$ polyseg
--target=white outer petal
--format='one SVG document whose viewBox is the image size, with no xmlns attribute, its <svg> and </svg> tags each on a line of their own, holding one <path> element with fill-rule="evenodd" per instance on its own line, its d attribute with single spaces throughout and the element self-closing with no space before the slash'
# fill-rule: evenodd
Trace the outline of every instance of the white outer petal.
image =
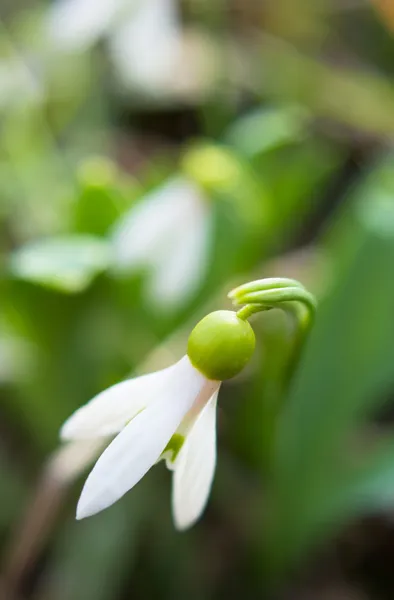
<svg viewBox="0 0 394 600">
<path fill-rule="evenodd" d="M 186 355 L 177 364 L 165 386 L 160 391 L 161 397 L 136 416 L 123 430 L 107 448 L 96 463 L 85 484 L 77 508 L 77 518 L 79 519 L 92 515 L 109 506 L 119 499 L 138 482 L 158 459 L 184 416 L 190 409 L 204 386 L 211 383 L 192 366 Z"/>
<path fill-rule="evenodd" d="M 80 50 L 85 48 L 94 43 L 110 26 L 119 9 L 123 3 L 123 0 L 57 0 L 50 9 L 48 27 L 50 37 L 56 45 L 66 50 Z"/>
<path fill-rule="evenodd" d="M 71 482 L 79 476 L 81 472 L 94 462 L 103 450 L 107 442 L 105 438 L 80 440 L 70 442 L 62 445 L 51 457 L 47 465 L 47 472 L 52 479 L 62 484 L 66 484 Z"/>
<path fill-rule="evenodd" d="M 174 239 L 174 244 L 167 254 L 163 253 L 157 257 L 157 261 L 147 290 L 148 296 L 151 302 L 159 303 L 168 307 L 180 305 L 193 295 L 198 288 L 207 270 L 212 235 L 213 223 L 207 202 L 196 194 L 194 196 L 190 195 L 188 203 L 185 202 L 184 213 L 182 223 L 178 231 L 173 233 Z"/>
<path fill-rule="evenodd" d="M 183 178 L 176 178 L 169 181 L 143 198 L 125 214 L 114 227 L 111 238 L 113 246 L 115 265 L 121 269 L 132 269 L 151 264 L 155 261 L 155 257 L 160 255 L 166 247 L 171 246 L 177 231 L 182 225 L 185 204 L 190 193 L 189 182 Z"/>
<path fill-rule="evenodd" d="M 114 385 L 95 396 L 92 400 L 72 414 L 66 421 L 62 427 L 60 434 L 63 440 L 82 439 L 104 436 L 110 436 L 117 433 L 134 417 L 160 396 L 162 390 L 177 365 L 173 365 L 166 369 L 124 381 Z"/>
<path fill-rule="evenodd" d="M 179 177 L 169 181 L 164 185 L 144 198 L 126 214 L 115 227 L 112 234 L 115 267 L 119 270 L 131 270 L 149 266 L 152 273 L 148 276 L 147 295 L 152 304 L 177 307 L 193 294 L 200 284 L 206 271 L 211 244 L 213 222 L 210 212 L 209 202 L 194 183 L 184 177 Z"/>
<path fill-rule="evenodd" d="M 181 51 L 181 30 L 174 0 L 143 0 L 127 20 L 119 27 L 109 41 L 111 53 L 123 84 L 127 87 L 136 85 L 148 92 L 155 93 L 166 91 L 173 81 L 174 69 L 177 65 Z"/>
<path fill-rule="evenodd" d="M 216 464 L 216 413 L 217 399 L 219 390 L 217 390 L 203 409 L 190 432 L 175 462 L 173 481 L 172 504 L 174 521 L 177 529 L 182 530 L 189 528 L 196 522 L 201 515 L 206 505 L 213 481 Z"/>
</svg>

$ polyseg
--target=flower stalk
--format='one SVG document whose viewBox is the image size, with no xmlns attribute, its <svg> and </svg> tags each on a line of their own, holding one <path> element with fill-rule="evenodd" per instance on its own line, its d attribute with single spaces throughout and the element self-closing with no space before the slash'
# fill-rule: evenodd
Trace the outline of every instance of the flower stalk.
<svg viewBox="0 0 394 600">
<path fill-rule="evenodd" d="M 314 320 L 317 304 L 313 295 L 306 290 L 304 286 L 294 279 L 284 278 L 267 278 L 247 283 L 232 290 L 228 295 L 235 306 L 242 306 L 236 313 L 238 318 L 246 320 L 258 313 L 278 308 L 290 315 L 294 330 L 294 341 L 285 366 L 283 376 L 283 384 L 275 395 L 264 399 L 262 431 L 262 449 L 265 466 L 268 472 L 274 446 L 278 416 L 287 390 L 299 362 L 302 350 Z"/>
<path fill-rule="evenodd" d="M 296 332 L 295 333 L 294 350 L 289 369 L 289 378 L 293 372 L 298 360 L 304 342 L 313 323 L 317 304 L 313 295 L 304 288 L 297 280 L 286 278 L 267 278 L 244 284 L 232 290 L 228 295 L 235 306 L 244 305 L 237 312 L 237 316 L 241 319 L 246 320 L 256 313 L 276 308 L 280 308 L 292 317 Z"/>
</svg>

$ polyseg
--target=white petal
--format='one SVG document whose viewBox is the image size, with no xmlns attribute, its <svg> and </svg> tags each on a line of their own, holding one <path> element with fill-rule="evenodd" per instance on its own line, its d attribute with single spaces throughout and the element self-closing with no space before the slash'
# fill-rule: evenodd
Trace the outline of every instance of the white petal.
<svg viewBox="0 0 394 600">
<path fill-rule="evenodd" d="M 173 485 L 172 500 L 174 521 L 177 528 L 183 530 L 193 525 L 201 515 L 207 502 L 212 485 L 216 464 L 216 409 L 218 393 L 218 389 L 203 409 L 188 436 L 176 460 L 173 478 Z"/>
<path fill-rule="evenodd" d="M 110 49 L 119 74 L 123 84 L 127 86 L 137 86 L 150 93 L 165 91 L 173 80 L 174 68 L 177 64 L 181 52 L 180 35 L 180 25 L 174 0 L 143 0 L 124 23 L 117 29 L 116 33 L 110 40 Z"/>
<path fill-rule="evenodd" d="M 118 268 L 131 269 L 152 263 L 168 244 L 178 227 L 182 226 L 184 198 L 188 189 L 188 182 L 182 178 L 176 178 L 169 181 L 161 187 L 149 194 L 129 210 L 123 218 L 116 224 L 111 237 L 114 251 L 114 259 Z"/>
<path fill-rule="evenodd" d="M 186 413 L 174 435 L 180 436 L 184 442 L 191 431 L 206 405 L 219 390 L 221 383 L 220 381 L 208 380 L 206 384 L 196 399 L 190 410 Z M 175 448 L 169 448 L 161 455 L 160 460 L 163 459 L 166 461 L 166 465 L 169 470 L 174 471 L 177 464 L 177 457 L 174 458 L 174 450 L 176 450 L 176 441 L 175 443 Z"/>
<path fill-rule="evenodd" d="M 70 442 L 63 445 L 51 456 L 47 466 L 47 471 L 53 479 L 60 483 L 65 484 L 71 482 L 79 476 L 81 472 L 94 462 L 103 450 L 107 442 L 104 437 L 99 439 L 79 440 Z"/>
<path fill-rule="evenodd" d="M 151 303 L 161 306 L 174 307 L 181 304 L 196 291 L 206 271 L 211 244 L 213 222 L 210 213 L 209 202 L 194 183 L 183 177 L 179 177 L 170 181 L 137 204 L 115 227 L 112 237 L 114 252 L 114 261 L 118 268 L 131 270 L 143 266 L 150 266 L 152 271 L 148 281 L 147 294 Z"/>
<path fill-rule="evenodd" d="M 98 38 L 110 25 L 114 17 L 118 11 L 120 2 L 116 0 L 59 0 L 53 4 L 50 12 L 48 25 L 51 38 L 58 46 L 68 50 L 76 50 L 83 49 L 95 42 Z"/>
<path fill-rule="evenodd" d="M 191 364 L 186 355 L 177 365 L 168 381 L 161 391 L 161 397 L 150 405 L 130 422 L 108 447 L 100 457 L 85 483 L 77 508 L 77 518 L 79 519 L 92 515 L 109 506 L 119 499 L 138 482 L 158 459 L 184 416 L 188 412 L 201 391 L 208 382 Z"/>
<path fill-rule="evenodd" d="M 169 307 L 175 307 L 182 304 L 196 292 L 206 272 L 211 248 L 212 228 L 213 222 L 206 202 L 198 200 L 189 196 L 189 201 L 185 208 L 182 225 L 173 235 L 173 244 L 167 253 L 162 253 L 158 258 L 148 289 L 148 294 L 150 301 Z"/>
<path fill-rule="evenodd" d="M 163 387 L 177 365 L 173 365 L 166 369 L 121 382 L 100 393 L 89 402 L 76 411 L 64 424 L 61 430 L 61 436 L 62 440 L 81 439 L 102 436 L 109 436 L 117 433 L 134 417 L 160 396 Z"/>
<path fill-rule="evenodd" d="M 167 244 L 163 244 L 161 253 L 156 253 L 153 272 L 146 290 L 150 301 L 167 307 L 180 305 L 194 293 L 200 284 L 203 277 L 206 272 L 211 243 L 213 224 L 210 212 L 209 202 L 197 186 L 185 179 L 176 191 L 179 197 L 178 219 L 166 233 Z"/>
</svg>

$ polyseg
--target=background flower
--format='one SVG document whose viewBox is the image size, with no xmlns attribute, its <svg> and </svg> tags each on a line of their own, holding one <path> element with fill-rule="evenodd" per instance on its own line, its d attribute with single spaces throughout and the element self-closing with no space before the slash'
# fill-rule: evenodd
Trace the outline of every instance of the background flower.
<svg viewBox="0 0 394 600">
<path fill-rule="evenodd" d="M 116 267 L 121 271 L 133 271 L 146 267 L 148 271 L 147 297 L 150 302 L 157 305 L 175 306 L 190 298 L 197 290 L 207 270 L 212 243 L 213 226 L 210 202 L 197 185 L 185 178 L 178 177 L 166 183 L 130 209 L 115 226 L 112 235 Z"/>
</svg>

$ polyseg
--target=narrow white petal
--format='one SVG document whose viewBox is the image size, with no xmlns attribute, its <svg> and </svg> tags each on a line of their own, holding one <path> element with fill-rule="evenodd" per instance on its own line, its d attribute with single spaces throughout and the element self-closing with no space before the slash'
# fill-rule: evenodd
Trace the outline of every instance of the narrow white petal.
<svg viewBox="0 0 394 600">
<path fill-rule="evenodd" d="M 166 246 L 170 243 L 177 228 L 182 226 L 183 210 L 185 191 L 188 182 L 182 178 L 176 178 L 169 181 L 143 198 L 125 214 L 114 227 L 111 238 L 113 245 L 115 265 L 120 269 L 131 269 L 151 264 L 155 261 L 155 257 L 161 255 Z"/>
<path fill-rule="evenodd" d="M 48 27 L 50 37 L 57 46 L 67 50 L 79 50 L 87 47 L 98 39 L 109 27 L 119 8 L 120 3 L 116 0 L 57 0 L 50 9 Z"/>
<path fill-rule="evenodd" d="M 92 515 L 109 506 L 119 499 L 138 482 L 158 459 L 184 416 L 190 409 L 201 390 L 208 382 L 191 364 L 186 355 L 176 366 L 170 378 L 162 388 L 160 398 L 151 404 L 131 421 L 107 448 L 96 463 L 85 484 L 77 507 L 77 518 L 79 519 Z"/>
<path fill-rule="evenodd" d="M 183 191 L 182 221 L 169 233 L 170 241 L 166 250 L 157 256 L 155 265 L 148 289 L 148 294 L 151 301 L 169 306 L 176 306 L 181 304 L 189 298 L 198 288 L 206 272 L 211 246 L 213 223 L 212 217 L 207 200 L 201 195 L 200 190 L 190 183 Z"/>
<path fill-rule="evenodd" d="M 64 440 L 83 439 L 101 436 L 110 436 L 117 433 L 133 418 L 153 401 L 159 397 L 166 382 L 171 376 L 176 364 L 168 368 L 151 374 L 145 375 L 121 382 L 100 393 L 89 402 L 76 411 L 63 425 L 60 436 Z"/>
<path fill-rule="evenodd" d="M 186 529 L 194 524 L 202 514 L 208 499 L 212 484 L 216 465 L 216 409 L 218 393 L 218 389 L 203 409 L 190 432 L 176 460 L 173 478 L 173 489 L 172 498 L 173 514 L 176 527 L 180 530 Z"/>
<path fill-rule="evenodd" d="M 71 482 L 77 478 L 89 465 L 93 464 L 104 448 L 107 442 L 105 438 L 81 440 L 74 441 L 64 444 L 54 452 L 47 464 L 47 471 L 54 480 L 62 484 L 66 484 Z"/>
<path fill-rule="evenodd" d="M 160 460 L 163 459 L 166 461 L 166 465 L 169 470 L 174 471 L 177 464 L 177 454 L 174 458 L 174 450 L 176 454 L 177 443 L 179 443 L 181 439 L 185 441 L 208 402 L 210 401 L 214 394 L 217 394 L 221 384 L 221 381 L 207 380 L 207 382 L 197 397 L 190 410 L 185 415 L 177 429 L 174 435 L 180 436 L 181 437 L 174 441 L 174 447 L 170 447 L 161 455 Z"/>
</svg>

